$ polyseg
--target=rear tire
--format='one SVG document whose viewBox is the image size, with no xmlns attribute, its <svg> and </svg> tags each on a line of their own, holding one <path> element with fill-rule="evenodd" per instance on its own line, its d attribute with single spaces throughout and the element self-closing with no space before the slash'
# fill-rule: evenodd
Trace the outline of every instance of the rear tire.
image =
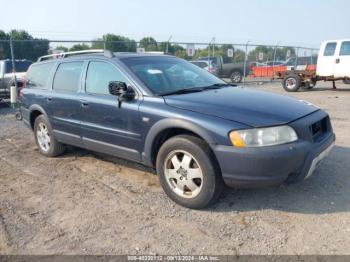
<svg viewBox="0 0 350 262">
<path fill-rule="evenodd" d="M 243 74 L 240 71 L 236 70 L 232 72 L 230 76 L 231 82 L 234 83 L 239 83 L 241 82 L 243 78 Z"/>
<path fill-rule="evenodd" d="M 301 80 L 299 76 L 297 75 L 289 75 L 285 77 L 282 82 L 282 85 L 285 90 L 285 91 L 290 92 L 294 92 L 298 91 L 301 86 Z"/>
<path fill-rule="evenodd" d="M 156 166 L 161 186 L 170 199 L 179 204 L 185 207 L 196 209 L 200 209 L 214 203 L 219 196 L 224 186 L 220 170 L 208 145 L 201 139 L 193 136 L 185 135 L 179 135 L 168 140 L 163 144 L 158 152 Z"/>
<path fill-rule="evenodd" d="M 57 141 L 54 136 L 52 128 L 49 122 L 45 116 L 44 115 L 40 115 L 35 119 L 34 126 L 34 135 L 36 143 L 41 154 L 42 154 L 48 157 L 54 157 L 59 155 L 63 153 L 65 149 L 64 145 Z"/>
</svg>

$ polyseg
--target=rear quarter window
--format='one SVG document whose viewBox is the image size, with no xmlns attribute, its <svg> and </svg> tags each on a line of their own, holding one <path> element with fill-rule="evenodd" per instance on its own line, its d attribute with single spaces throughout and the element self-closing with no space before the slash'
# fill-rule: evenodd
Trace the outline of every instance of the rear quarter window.
<svg viewBox="0 0 350 262">
<path fill-rule="evenodd" d="M 29 88 L 45 89 L 49 89 L 48 86 L 49 78 L 54 67 L 55 63 L 46 63 L 44 64 L 35 64 L 31 66 L 27 74 L 26 81 L 26 87 Z"/>
<path fill-rule="evenodd" d="M 335 53 L 336 48 L 337 44 L 336 42 L 329 42 L 331 43 L 327 43 L 324 51 L 324 56 L 333 56 Z"/>
</svg>

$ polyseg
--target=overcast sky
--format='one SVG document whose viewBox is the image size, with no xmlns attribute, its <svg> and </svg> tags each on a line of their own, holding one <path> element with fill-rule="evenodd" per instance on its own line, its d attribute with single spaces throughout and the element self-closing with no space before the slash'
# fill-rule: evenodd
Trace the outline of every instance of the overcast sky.
<svg viewBox="0 0 350 262">
<path fill-rule="evenodd" d="M 35 36 L 51 39 L 77 39 L 90 40 L 108 32 L 128 36 L 137 40 L 146 35 L 153 36 L 159 41 L 168 39 L 170 35 L 173 35 L 172 41 L 209 42 L 213 36 L 217 42 L 224 43 L 242 43 L 248 40 L 255 42 L 305 45 L 317 48 L 321 41 L 335 38 L 350 38 L 350 0 L 218 0 L 97 0 L 62 0 L 58 1 L 46 0 L 0 0 L 1 11 L 0 20 L 0 30 L 25 29 Z"/>
</svg>

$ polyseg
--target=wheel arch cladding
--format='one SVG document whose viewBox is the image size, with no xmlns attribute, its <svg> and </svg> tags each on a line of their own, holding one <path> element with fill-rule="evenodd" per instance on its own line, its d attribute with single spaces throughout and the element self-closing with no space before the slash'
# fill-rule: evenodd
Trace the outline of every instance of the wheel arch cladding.
<svg viewBox="0 0 350 262">
<path fill-rule="evenodd" d="M 47 115 L 43 108 L 41 106 L 37 105 L 32 105 L 30 108 L 30 115 L 29 119 L 30 125 L 32 129 L 33 130 L 34 130 L 34 126 L 35 120 L 39 115 L 45 115 L 47 118 Z"/>
<path fill-rule="evenodd" d="M 160 147 L 168 139 L 177 135 L 183 134 L 187 134 L 195 136 L 203 140 L 209 145 L 215 143 L 215 142 L 211 135 L 203 128 L 195 124 L 185 120 L 179 119 L 164 119 L 155 124 L 149 131 L 146 137 L 144 152 L 144 157 L 145 163 L 151 166 L 155 166 L 156 157 Z"/>
</svg>

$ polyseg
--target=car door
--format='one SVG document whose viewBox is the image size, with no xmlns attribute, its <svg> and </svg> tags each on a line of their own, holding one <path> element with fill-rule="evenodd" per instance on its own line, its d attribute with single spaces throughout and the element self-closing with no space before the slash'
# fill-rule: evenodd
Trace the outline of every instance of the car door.
<svg viewBox="0 0 350 262">
<path fill-rule="evenodd" d="M 347 41 L 341 41 L 338 49 L 336 53 L 335 62 L 334 76 L 337 77 L 350 77 L 350 40 L 345 40 Z"/>
<path fill-rule="evenodd" d="M 86 70 L 85 81 L 85 92 L 80 94 L 81 108 L 81 125 L 82 137 L 85 147 L 89 149 L 130 159 L 140 161 L 142 148 L 141 141 L 141 122 L 139 112 L 139 107 L 141 100 L 140 94 L 136 95 L 135 100 L 122 102 L 119 107 L 118 97 L 109 93 L 109 82 L 114 81 L 126 82 L 129 86 L 131 83 L 128 79 L 116 65 L 104 60 L 91 60 Z"/>
<path fill-rule="evenodd" d="M 326 42 L 321 45 L 320 53 L 319 53 L 317 65 L 317 75 L 322 76 L 333 76 L 334 74 L 336 55 L 335 57 L 337 47 L 338 45 L 337 41 L 332 41 L 330 42 Z"/>
<path fill-rule="evenodd" d="M 69 62 L 63 62 L 59 64 L 53 78 L 52 90 L 47 97 L 47 112 L 56 137 L 59 141 L 79 146 L 82 146 L 81 134 L 80 131 L 80 110 L 81 104 L 78 96 L 78 92 L 81 84 L 84 61 L 71 61 Z"/>
</svg>

